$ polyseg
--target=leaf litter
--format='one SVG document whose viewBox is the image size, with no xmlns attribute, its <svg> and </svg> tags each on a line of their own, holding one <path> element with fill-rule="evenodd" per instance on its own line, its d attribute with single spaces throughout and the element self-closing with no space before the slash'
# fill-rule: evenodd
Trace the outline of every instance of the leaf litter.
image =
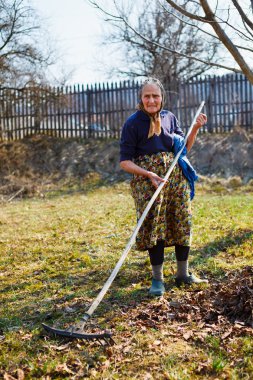
<svg viewBox="0 0 253 380">
<path fill-rule="evenodd" d="M 135 363 L 136 371 L 141 369 L 138 366 L 143 356 L 153 357 L 154 353 L 163 360 L 171 350 L 171 345 L 175 342 L 178 351 L 182 349 L 187 361 L 187 353 L 190 348 L 186 345 L 193 340 L 206 343 L 206 338 L 211 335 L 218 336 L 225 345 L 227 339 L 239 337 L 244 335 L 253 336 L 253 267 L 249 266 L 237 271 L 228 272 L 222 280 L 211 283 L 206 287 L 198 288 L 194 286 L 177 291 L 167 292 L 166 296 L 156 299 L 145 298 L 142 302 L 134 302 L 129 305 L 125 305 L 114 311 L 114 317 L 111 322 L 116 325 L 120 322 L 124 328 L 119 332 L 115 334 L 118 342 L 113 346 L 106 346 L 102 349 L 95 343 L 89 345 L 89 354 L 87 350 L 87 366 L 82 362 L 78 362 L 76 357 L 69 357 L 64 363 L 58 363 L 52 375 L 74 378 L 85 378 L 88 374 L 96 378 L 114 368 L 114 372 L 120 371 L 122 367 Z M 85 343 L 80 341 L 74 342 L 73 341 L 58 345 L 49 344 L 48 349 L 61 352 L 68 352 L 71 347 L 86 354 Z M 211 363 L 207 359 L 198 363 L 197 373 L 204 374 L 208 372 Z M 13 374 L 15 377 L 7 373 L 4 374 L 6 380 L 18 379 L 22 380 L 22 372 Z M 92 347 L 101 354 L 91 355 Z M 134 334 L 133 330 L 140 332 L 142 336 L 141 341 L 138 334 Z M 155 370 L 157 363 L 153 362 L 151 370 Z M 235 356 L 234 361 L 242 360 Z M 181 341 L 185 341 L 185 345 L 183 347 Z M 166 373 L 160 378 L 166 378 Z"/>
<path fill-rule="evenodd" d="M 248 266 L 240 270 L 227 273 L 223 280 L 211 283 L 204 289 L 202 288 L 198 289 L 194 286 L 190 288 L 184 288 L 182 293 L 180 290 L 180 298 L 176 294 L 177 299 L 171 299 L 171 293 L 154 301 L 146 300 L 134 308 L 129 308 L 126 314 L 129 326 L 140 328 L 143 332 L 152 329 L 162 330 L 165 324 L 170 327 L 174 327 L 180 336 L 187 340 L 198 337 L 201 341 L 208 335 L 218 335 L 224 340 L 229 337 L 234 336 L 240 336 L 243 332 L 253 336 L 253 267 Z"/>
</svg>

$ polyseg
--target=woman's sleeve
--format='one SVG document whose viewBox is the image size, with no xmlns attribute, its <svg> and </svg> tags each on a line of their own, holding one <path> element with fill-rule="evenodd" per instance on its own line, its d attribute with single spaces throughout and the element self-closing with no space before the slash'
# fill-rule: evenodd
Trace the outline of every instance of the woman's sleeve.
<svg viewBox="0 0 253 380">
<path fill-rule="evenodd" d="M 131 160 L 135 157 L 137 141 L 136 128 L 134 128 L 134 125 L 130 124 L 127 121 L 122 128 L 120 144 L 120 161 Z"/>
<path fill-rule="evenodd" d="M 172 125 L 172 129 L 174 133 L 183 137 L 185 137 L 185 135 L 181 128 L 179 124 L 179 122 L 174 114 L 171 121 Z"/>
</svg>

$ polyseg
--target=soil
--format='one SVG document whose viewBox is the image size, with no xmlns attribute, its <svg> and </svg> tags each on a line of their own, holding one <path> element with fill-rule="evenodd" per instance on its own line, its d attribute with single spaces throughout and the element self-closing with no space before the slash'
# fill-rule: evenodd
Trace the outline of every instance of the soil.
<svg viewBox="0 0 253 380">
<path fill-rule="evenodd" d="M 130 178 L 128 174 L 123 172 L 119 166 L 119 142 L 115 140 L 88 140 L 84 141 L 66 140 L 44 135 L 38 135 L 18 141 L 0 143 L 0 194 L 5 195 L 12 194 L 19 191 L 23 195 L 34 195 L 37 191 L 54 184 L 76 180 L 85 181 L 90 175 L 95 175 L 105 181 L 113 182 Z M 197 139 L 189 155 L 189 159 L 201 178 L 213 179 L 217 177 L 240 184 L 245 184 L 253 182 L 253 134 L 246 133 L 243 128 L 236 128 L 231 134 L 200 134 Z"/>
</svg>

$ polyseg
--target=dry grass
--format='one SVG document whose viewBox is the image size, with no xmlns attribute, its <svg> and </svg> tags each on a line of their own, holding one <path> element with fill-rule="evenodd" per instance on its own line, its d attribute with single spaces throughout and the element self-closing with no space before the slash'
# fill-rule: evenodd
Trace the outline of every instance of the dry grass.
<svg viewBox="0 0 253 380">
<path fill-rule="evenodd" d="M 93 321 L 113 330 L 116 344 L 112 347 L 100 346 L 97 342 L 67 341 L 50 337 L 41 330 L 41 322 L 65 324 L 78 320 L 98 293 L 121 254 L 135 225 L 134 207 L 126 182 L 108 187 L 104 186 L 49 193 L 43 198 L 27 199 L 1 204 L 0 239 L 0 278 L 1 282 L 0 331 L 1 336 L 0 373 L 6 379 L 135 379 L 251 379 L 253 375 L 253 349 L 251 328 L 245 326 L 235 327 L 228 320 L 221 330 L 221 322 L 211 324 L 201 320 L 174 318 L 170 302 L 188 299 L 195 299 L 194 295 L 201 291 L 207 294 L 209 287 L 198 289 L 177 289 L 173 286 L 174 256 L 169 248 L 167 254 L 165 268 L 167 293 L 163 299 L 150 299 L 147 294 L 150 278 L 150 269 L 146 255 L 132 250 L 105 298 L 95 313 Z M 223 279 L 226 273 L 233 273 L 253 264 L 252 248 L 253 244 L 253 194 L 251 188 L 217 192 L 200 184 L 194 204 L 194 244 L 192 248 L 191 265 L 195 272 L 203 273 L 209 278 L 211 285 Z M 160 317 L 157 321 L 154 311 L 161 310 Z"/>
</svg>

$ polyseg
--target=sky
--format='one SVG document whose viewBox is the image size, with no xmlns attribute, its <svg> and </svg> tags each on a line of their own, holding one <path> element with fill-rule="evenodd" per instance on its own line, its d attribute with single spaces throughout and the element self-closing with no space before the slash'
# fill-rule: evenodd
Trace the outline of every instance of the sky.
<svg viewBox="0 0 253 380">
<path fill-rule="evenodd" d="M 98 62 L 104 61 L 110 63 L 110 57 L 106 56 L 105 48 L 101 47 L 101 43 L 103 34 L 103 20 L 101 14 L 84 0 L 32 0 L 31 3 L 37 12 L 42 22 L 42 27 L 46 29 L 51 40 L 51 44 L 55 45 L 56 55 L 61 56 L 57 64 L 50 69 L 55 77 L 60 76 L 64 72 L 69 79 L 67 84 L 89 84 L 99 82 L 104 82 L 118 79 L 108 77 L 102 70 L 98 70 Z M 71 72 L 71 76 L 67 75 Z"/>
<path fill-rule="evenodd" d="M 56 53 L 59 57 L 56 65 L 52 66 L 50 70 L 54 77 L 57 79 L 64 75 L 67 79 L 67 84 L 90 84 L 116 81 L 120 79 L 115 76 L 110 76 L 104 67 L 118 62 L 123 58 L 120 54 L 118 49 L 108 52 L 105 46 L 100 45 L 103 39 L 105 27 L 104 16 L 97 10 L 89 4 L 87 0 L 30 0 L 30 2 L 37 12 L 41 20 L 42 27 L 47 30 L 51 45 L 55 48 Z M 224 3 L 224 10 L 227 10 L 227 1 L 219 0 L 220 9 Z M 104 6 L 110 4 L 111 0 L 102 0 L 98 2 Z M 243 4 L 249 3 L 249 0 L 242 0 Z M 210 4 L 214 1 L 215 0 L 210 0 Z"/>
</svg>

